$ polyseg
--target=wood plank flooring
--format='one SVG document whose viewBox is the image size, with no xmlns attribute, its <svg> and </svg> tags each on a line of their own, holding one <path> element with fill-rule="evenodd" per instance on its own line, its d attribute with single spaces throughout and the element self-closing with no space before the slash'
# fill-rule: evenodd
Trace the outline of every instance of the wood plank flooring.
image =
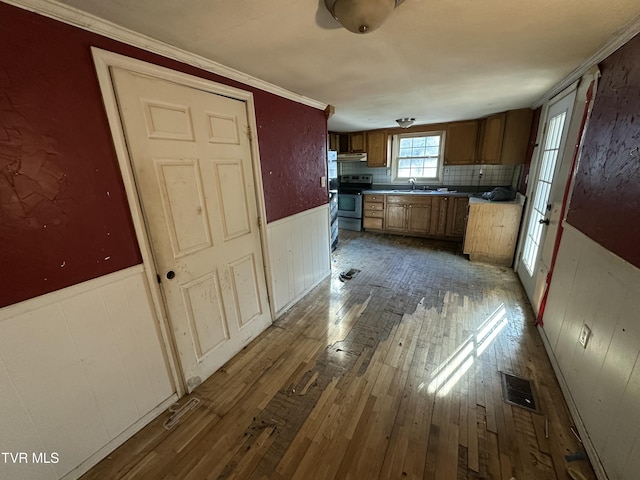
<svg viewBox="0 0 640 480">
<path fill-rule="evenodd" d="M 340 230 L 340 245 L 333 255 L 333 276 L 323 282 L 193 393 L 202 402 L 169 433 L 161 427 L 168 413 L 157 419 L 86 474 L 83 479 L 453 479 L 569 479 L 565 455 L 584 451 L 570 429 L 573 424 L 534 324 L 533 314 L 515 274 L 510 269 L 472 263 L 460 254 L 461 245 L 428 240 Z M 500 371 L 530 379 L 537 393 L 541 414 L 503 402 Z M 589 480 L 596 478 L 586 459 L 569 463 Z M 352 279 L 341 281 L 338 274 L 351 268 L 361 270 Z"/>
</svg>

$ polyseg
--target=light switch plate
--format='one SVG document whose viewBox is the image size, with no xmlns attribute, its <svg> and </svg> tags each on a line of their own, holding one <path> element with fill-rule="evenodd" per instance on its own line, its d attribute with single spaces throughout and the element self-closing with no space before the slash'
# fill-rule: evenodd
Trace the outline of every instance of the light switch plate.
<svg viewBox="0 0 640 480">
<path fill-rule="evenodd" d="M 321 176 L 321 187 L 326 187 L 326 176 Z"/>
<path fill-rule="evenodd" d="M 582 348 L 586 348 L 587 343 L 591 335 L 591 331 L 589 327 L 585 324 L 584 324 L 580 332 L 579 339 L 579 343 L 584 347 Z"/>
</svg>

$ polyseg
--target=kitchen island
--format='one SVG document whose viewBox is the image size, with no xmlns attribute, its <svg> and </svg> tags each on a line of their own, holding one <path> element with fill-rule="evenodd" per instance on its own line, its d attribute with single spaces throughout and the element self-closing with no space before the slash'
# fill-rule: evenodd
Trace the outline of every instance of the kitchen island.
<svg viewBox="0 0 640 480">
<path fill-rule="evenodd" d="M 496 202 L 473 197 L 469 199 L 469 210 L 463 252 L 469 255 L 470 260 L 483 262 L 506 266 L 512 266 L 522 216 L 525 197 L 518 192 L 515 200 Z"/>
</svg>

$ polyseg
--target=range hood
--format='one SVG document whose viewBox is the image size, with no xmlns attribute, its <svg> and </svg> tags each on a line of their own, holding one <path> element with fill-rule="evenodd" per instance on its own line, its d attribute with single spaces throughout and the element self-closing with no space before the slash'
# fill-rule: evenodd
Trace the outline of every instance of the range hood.
<svg viewBox="0 0 640 480">
<path fill-rule="evenodd" d="M 337 161 L 342 162 L 364 162 L 368 159 L 366 153 L 341 153 L 337 155 Z"/>
</svg>

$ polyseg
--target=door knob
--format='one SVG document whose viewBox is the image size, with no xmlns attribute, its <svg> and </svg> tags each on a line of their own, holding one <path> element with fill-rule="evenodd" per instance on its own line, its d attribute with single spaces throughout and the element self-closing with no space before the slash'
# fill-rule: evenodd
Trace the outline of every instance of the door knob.
<svg viewBox="0 0 640 480">
<path fill-rule="evenodd" d="M 175 276 L 175 272 L 171 270 L 166 273 L 166 278 L 170 280 L 174 278 Z"/>
<path fill-rule="evenodd" d="M 541 224 L 549 225 L 550 224 L 550 220 L 547 218 L 545 219 L 540 219 L 539 222 Z"/>
</svg>

